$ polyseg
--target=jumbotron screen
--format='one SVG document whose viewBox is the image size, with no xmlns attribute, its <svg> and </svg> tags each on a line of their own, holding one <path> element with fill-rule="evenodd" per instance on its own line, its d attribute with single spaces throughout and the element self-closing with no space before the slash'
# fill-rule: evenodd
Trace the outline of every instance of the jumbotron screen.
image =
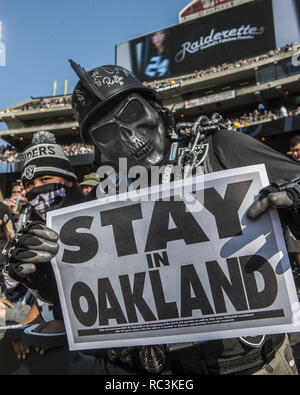
<svg viewBox="0 0 300 395">
<path fill-rule="evenodd" d="M 276 48 L 276 42 L 273 12 L 273 0 L 257 0 L 252 2 L 188 22 L 174 26 L 116 45 L 116 64 L 123 66 L 132 71 L 141 81 L 153 80 L 186 74 L 213 66 L 232 62 L 236 60 L 257 56 L 270 50 Z"/>
</svg>

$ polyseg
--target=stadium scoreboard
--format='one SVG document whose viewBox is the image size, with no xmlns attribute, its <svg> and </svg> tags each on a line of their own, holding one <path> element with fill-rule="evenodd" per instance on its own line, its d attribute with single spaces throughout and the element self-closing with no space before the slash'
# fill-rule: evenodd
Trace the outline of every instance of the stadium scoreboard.
<svg viewBox="0 0 300 395">
<path fill-rule="evenodd" d="M 116 45 L 116 64 L 128 68 L 143 81 L 147 81 L 178 76 L 191 73 L 214 66 L 232 62 L 242 59 L 258 56 L 271 50 L 300 40 L 299 18 L 300 0 L 255 0 L 245 4 L 157 31 Z"/>
</svg>

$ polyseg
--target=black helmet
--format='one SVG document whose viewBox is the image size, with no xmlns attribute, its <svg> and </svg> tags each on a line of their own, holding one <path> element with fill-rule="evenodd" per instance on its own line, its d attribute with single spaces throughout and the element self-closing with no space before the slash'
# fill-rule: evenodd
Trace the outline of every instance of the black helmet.
<svg viewBox="0 0 300 395">
<path fill-rule="evenodd" d="M 72 107 L 74 115 L 80 126 L 80 132 L 82 141 L 87 142 L 92 141 L 87 132 L 88 124 L 92 117 L 106 106 L 122 96 L 126 95 L 132 92 L 136 92 L 140 94 L 144 97 L 159 102 L 155 91 L 145 86 L 129 71 L 121 66 L 107 65 L 95 68 L 87 72 L 80 65 L 76 64 L 73 60 L 69 60 L 72 67 L 80 79 L 74 89 L 72 96 Z"/>
</svg>

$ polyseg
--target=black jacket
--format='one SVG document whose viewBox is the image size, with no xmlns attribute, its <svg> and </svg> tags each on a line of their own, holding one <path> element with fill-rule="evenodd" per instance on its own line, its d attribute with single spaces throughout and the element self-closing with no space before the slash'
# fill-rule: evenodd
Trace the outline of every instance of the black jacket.
<svg viewBox="0 0 300 395">
<path fill-rule="evenodd" d="M 260 369 L 265 364 L 269 362 L 273 359 L 276 351 L 283 342 L 285 335 L 268 335 L 263 345 L 257 348 L 250 347 L 240 340 L 240 338 L 208 341 L 170 354 L 169 359 L 172 370 L 174 374 L 220 375 L 228 374 L 251 374 Z M 282 178 L 293 178 L 300 174 L 300 169 L 299 164 L 255 139 L 242 133 L 222 130 L 213 134 L 208 138 L 209 146 L 209 152 L 208 159 L 214 172 L 229 169 L 261 164 L 265 164 L 270 183 Z"/>
</svg>

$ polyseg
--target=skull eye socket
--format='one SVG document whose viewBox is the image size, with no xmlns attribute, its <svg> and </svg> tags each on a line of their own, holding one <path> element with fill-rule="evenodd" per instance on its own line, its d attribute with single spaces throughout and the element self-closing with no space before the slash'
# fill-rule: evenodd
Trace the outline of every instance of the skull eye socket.
<svg viewBox="0 0 300 395">
<path fill-rule="evenodd" d="M 110 142 L 110 141 L 114 139 L 116 132 L 116 125 L 112 122 L 108 123 L 100 126 L 93 131 L 92 134 L 93 140 L 102 144 L 106 144 Z"/>
<path fill-rule="evenodd" d="M 138 101 L 134 100 L 129 103 L 118 117 L 121 122 L 126 123 L 131 123 L 135 122 L 139 120 L 144 116 L 144 112 L 142 104 Z"/>
</svg>

